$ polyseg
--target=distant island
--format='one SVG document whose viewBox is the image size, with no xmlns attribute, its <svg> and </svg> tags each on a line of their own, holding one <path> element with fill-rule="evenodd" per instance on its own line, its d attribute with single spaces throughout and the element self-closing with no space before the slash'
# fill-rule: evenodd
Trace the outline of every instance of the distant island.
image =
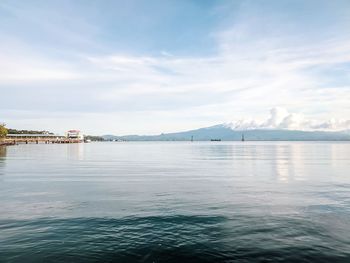
<svg viewBox="0 0 350 263">
<path fill-rule="evenodd" d="M 194 141 L 241 141 L 243 134 L 246 141 L 350 141 L 350 131 L 339 131 L 335 132 L 325 131 L 304 131 L 280 129 L 260 129 L 240 130 L 234 129 L 224 124 L 192 130 L 182 132 L 168 133 L 164 133 L 157 135 L 127 135 L 123 136 L 109 135 L 100 136 L 105 140 L 137 141 L 189 141 L 193 138 Z"/>
</svg>

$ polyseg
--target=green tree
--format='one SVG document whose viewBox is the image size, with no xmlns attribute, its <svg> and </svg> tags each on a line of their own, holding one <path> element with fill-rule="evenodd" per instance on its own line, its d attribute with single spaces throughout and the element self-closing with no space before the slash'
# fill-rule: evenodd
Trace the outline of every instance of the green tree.
<svg viewBox="0 0 350 263">
<path fill-rule="evenodd" d="M 8 133 L 8 131 L 6 127 L 5 128 L 5 124 L 0 124 L 0 138 L 1 138 L 5 137 Z"/>
</svg>

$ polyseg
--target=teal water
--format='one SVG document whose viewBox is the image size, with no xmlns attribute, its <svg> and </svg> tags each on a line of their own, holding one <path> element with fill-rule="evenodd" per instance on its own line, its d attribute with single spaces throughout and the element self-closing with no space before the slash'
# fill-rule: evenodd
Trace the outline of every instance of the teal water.
<svg viewBox="0 0 350 263">
<path fill-rule="evenodd" d="M 0 262 L 350 262 L 350 143 L 337 142 L 116 142 L 105 143 L 46 145 L 19 145 L 0 149 Z"/>
</svg>

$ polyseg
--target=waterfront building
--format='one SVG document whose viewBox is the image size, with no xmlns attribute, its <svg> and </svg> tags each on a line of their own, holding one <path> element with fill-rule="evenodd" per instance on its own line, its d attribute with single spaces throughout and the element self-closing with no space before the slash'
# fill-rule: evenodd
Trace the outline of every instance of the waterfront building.
<svg viewBox="0 0 350 263">
<path fill-rule="evenodd" d="M 76 130 L 70 130 L 66 132 L 66 137 L 70 139 L 75 139 L 82 140 L 83 142 L 84 138 L 84 137 L 82 133 L 80 132 L 82 131 Z"/>
</svg>

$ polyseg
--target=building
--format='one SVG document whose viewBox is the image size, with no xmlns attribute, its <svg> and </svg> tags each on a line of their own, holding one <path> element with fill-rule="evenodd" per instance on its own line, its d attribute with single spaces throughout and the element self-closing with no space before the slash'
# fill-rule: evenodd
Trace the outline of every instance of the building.
<svg viewBox="0 0 350 263">
<path fill-rule="evenodd" d="M 6 138 L 9 139 L 61 139 L 65 137 L 63 136 L 52 134 L 45 133 L 35 134 L 25 134 L 22 133 L 18 134 L 7 134 Z"/>
<path fill-rule="evenodd" d="M 72 139 L 84 140 L 84 137 L 82 133 L 80 132 L 82 131 L 76 130 L 69 130 L 68 132 L 67 130 L 66 136 L 67 138 Z"/>
</svg>

